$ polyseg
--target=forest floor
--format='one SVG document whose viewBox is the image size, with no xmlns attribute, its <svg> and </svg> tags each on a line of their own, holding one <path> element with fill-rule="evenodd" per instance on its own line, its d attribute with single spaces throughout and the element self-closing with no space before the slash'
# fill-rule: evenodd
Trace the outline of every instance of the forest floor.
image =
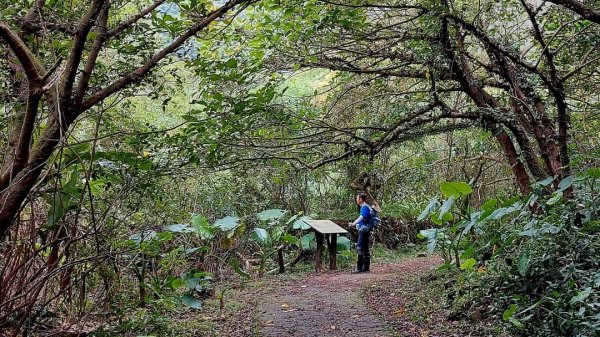
<svg viewBox="0 0 600 337">
<path fill-rule="evenodd" d="M 412 258 L 397 262 L 383 262 L 372 264 L 371 273 L 351 274 L 349 269 L 304 275 L 300 277 L 269 277 L 258 281 L 250 287 L 236 293 L 234 309 L 227 312 L 215 335 L 224 336 L 340 336 L 390 336 L 413 337 L 459 336 L 508 336 L 498 321 L 483 320 L 479 317 L 455 321 L 448 320 L 450 310 L 443 307 L 443 285 L 430 276 L 432 272 L 442 262 L 438 257 Z"/>
</svg>

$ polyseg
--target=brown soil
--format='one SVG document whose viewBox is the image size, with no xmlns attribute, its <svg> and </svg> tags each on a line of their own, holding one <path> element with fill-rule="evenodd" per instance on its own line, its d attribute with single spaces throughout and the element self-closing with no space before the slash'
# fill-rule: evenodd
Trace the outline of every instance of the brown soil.
<svg viewBox="0 0 600 337">
<path fill-rule="evenodd" d="M 236 299 L 247 304 L 244 308 L 228 318 L 221 327 L 219 336 L 257 336 L 273 337 L 296 336 L 390 336 L 413 337 L 459 336 L 505 336 L 494 330 L 495 322 L 478 320 L 453 322 L 448 320 L 449 311 L 443 308 L 443 299 L 441 295 L 427 290 L 433 285 L 428 281 L 423 281 L 435 267 L 440 265 L 441 260 L 435 256 L 425 258 L 415 258 L 401 262 L 372 265 L 372 273 L 360 274 L 352 274 L 347 270 L 331 272 L 313 273 L 300 279 L 286 280 L 280 277 L 262 280 L 249 289 L 239 292 L 244 298 Z"/>
<path fill-rule="evenodd" d="M 366 306 L 362 297 L 363 289 L 366 285 L 378 281 L 397 279 L 401 274 L 421 272 L 430 269 L 439 261 L 435 258 L 424 258 L 394 264 L 374 265 L 371 273 L 359 274 L 351 274 L 347 271 L 327 272 L 320 274 L 312 274 L 308 277 L 301 280 L 291 282 L 279 288 L 275 288 L 261 300 L 258 308 L 260 324 L 263 335 L 268 337 L 287 336 L 395 336 L 394 330 L 373 311 Z"/>
</svg>

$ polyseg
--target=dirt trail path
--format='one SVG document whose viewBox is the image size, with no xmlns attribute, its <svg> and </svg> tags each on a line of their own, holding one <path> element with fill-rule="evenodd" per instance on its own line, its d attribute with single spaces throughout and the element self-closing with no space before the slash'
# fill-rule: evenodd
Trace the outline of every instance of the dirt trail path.
<svg viewBox="0 0 600 337">
<path fill-rule="evenodd" d="M 361 289 L 371 283 L 386 280 L 397 280 L 402 283 L 403 275 L 425 272 L 440 263 L 438 258 L 418 258 L 397 263 L 372 266 L 372 272 L 367 274 L 351 274 L 347 271 L 327 272 L 320 274 L 312 274 L 305 278 L 291 282 L 283 286 L 274 288 L 271 292 L 267 291 L 263 298 L 259 301 L 258 312 L 262 335 L 268 337 L 299 336 L 379 336 L 384 337 L 397 335 L 388 326 L 367 308 L 361 296 Z"/>
</svg>

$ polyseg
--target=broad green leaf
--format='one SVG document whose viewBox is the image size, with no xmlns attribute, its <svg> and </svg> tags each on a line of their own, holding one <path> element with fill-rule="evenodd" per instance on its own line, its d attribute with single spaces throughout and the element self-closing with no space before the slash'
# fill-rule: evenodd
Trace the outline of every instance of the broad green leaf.
<svg viewBox="0 0 600 337">
<path fill-rule="evenodd" d="M 262 228 L 257 227 L 255 228 L 254 229 L 254 233 L 256 238 L 258 242 L 263 243 L 264 243 L 268 240 L 269 236 L 266 230 Z"/>
<path fill-rule="evenodd" d="M 214 227 L 216 227 L 222 230 L 223 231 L 229 231 L 236 228 L 239 224 L 239 218 L 231 216 L 229 216 L 219 219 L 214 223 Z"/>
<path fill-rule="evenodd" d="M 437 243 L 437 239 L 430 239 L 428 242 L 427 246 L 427 250 L 428 254 L 432 254 L 434 251 L 436 247 Z"/>
<path fill-rule="evenodd" d="M 516 312 L 517 306 L 514 304 L 512 304 L 509 308 L 505 310 L 502 317 L 504 321 L 508 321 Z"/>
<path fill-rule="evenodd" d="M 268 209 L 270 210 L 265 210 L 257 214 L 258 218 L 261 220 L 265 221 L 278 219 L 282 217 L 286 212 L 285 210 L 277 209 Z"/>
<path fill-rule="evenodd" d="M 316 247 L 316 241 L 315 234 L 316 233 L 312 232 L 301 237 L 301 244 L 303 249 L 306 250 L 311 250 Z"/>
<path fill-rule="evenodd" d="M 417 219 L 418 221 L 422 221 L 423 220 L 427 217 L 429 216 L 429 214 L 433 212 L 435 207 L 437 207 L 439 204 L 437 198 L 433 198 L 435 199 L 430 200 L 428 205 L 426 207 L 420 214 Z"/>
<path fill-rule="evenodd" d="M 449 197 L 440 208 L 438 215 L 437 214 L 438 218 L 443 218 L 444 215 L 450 210 L 453 205 L 456 199 L 457 198 L 453 195 Z"/>
<path fill-rule="evenodd" d="M 471 214 L 471 220 L 467 220 L 462 226 L 459 227 L 464 227 L 463 232 L 463 234 L 465 234 L 469 232 L 473 226 L 474 226 L 479 223 L 479 219 L 480 213 L 478 212 L 474 212 L 476 213 Z"/>
<path fill-rule="evenodd" d="M 311 217 L 307 216 L 303 216 L 298 219 L 294 221 L 293 225 L 293 229 L 298 229 L 305 230 L 310 229 L 310 226 L 304 221 L 307 220 L 311 220 Z"/>
<path fill-rule="evenodd" d="M 181 297 L 181 301 L 186 307 L 194 309 L 201 309 L 202 307 L 202 303 L 197 299 L 191 295 L 190 294 L 186 294 Z"/>
<path fill-rule="evenodd" d="M 573 176 L 569 176 L 561 180 L 561 181 L 558 186 L 558 189 L 563 190 L 564 190 L 572 186 L 573 182 Z"/>
<path fill-rule="evenodd" d="M 210 225 L 208 221 L 204 216 L 200 215 L 192 215 L 191 224 L 196 233 L 200 236 L 201 239 L 206 240 L 211 239 L 214 235 L 215 228 Z"/>
<path fill-rule="evenodd" d="M 177 233 L 190 233 L 194 232 L 194 229 L 188 225 L 186 224 L 172 224 L 174 225 L 169 225 L 164 228 L 166 230 L 170 232 Z"/>
<path fill-rule="evenodd" d="M 290 244 L 297 244 L 299 243 L 299 239 L 296 237 L 290 234 L 286 234 L 282 236 L 281 239 L 283 241 Z"/>
<path fill-rule="evenodd" d="M 470 258 L 466 260 L 460 265 L 460 269 L 463 270 L 471 270 L 476 265 L 477 261 L 473 258 Z"/>
<path fill-rule="evenodd" d="M 505 215 L 509 213 L 507 208 L 498 208 L 500 209 L 496 209 L 489 217 L 495 220 L 498 220 L 505 216 Z"/>
<path fill-rule="evenodd" d="M 288 221 L 285 223 L 289 225 L 290 224 L 296 220 L 300 215 L 301 214 L 296 214 L 289 218 Z"/>
<path fill-rule="evenodd" d="M 346 237 L 341 236 L 337 238 L 337 248 L 336 246 L 337 251 L 339 251 L 350 250 L 351 242 L 347 237 Z"/>
<path fill-rule="evenodd" d="M 428 229 L 424 230 L 420 230 L 419 234 L 420 238 L 435 238 L 437 235 L 439 231 L 438 229 Z"/>
<path fill-rule="evenodd" d="M 433 214 L 431 218 L 432 222 L 433 222 L 438 225 L 443 225 L 443 224 L 453 220 L 454 218 L 452 214 L 450 213 L 444 213 L 441 218 L 437 215 L 439 214 Z"/>
<path fill-rule="evenodd" d="M 468 195 L 472 193 L 472 188 L 467 183 L 463 182 L 444 182 L 440 184 L 440 189 L 444 197 L 448 198 L 452 196 L 456 198 L 463 196 Z"/>
<path fill-rule="evenodd" d="M 173 239 L 173 234 L 174 233 L 166 231 L 168 232 L 161 232 L 157 233 L 156 237 L 160 240 L 163 241 L 169 241 Z"/>
<path fill-rule="evenodd" d="M 460 258 L 463 259 L 468 259 L 472 257 L 474 255 L 475 251 L 474 247 L 469 247 L 468 249 L 461 253 Z"/>
<path fill-rule="evenodd" d="M 554 180 L 554 178 L 553 177 L 549 177 L 545 179 L 537 182 L 535 183 L 544 187 L 545 187 L 549 186 Z"/>
<path fill-rule="evenodd" d="M 498 200 L 496 199 L 490 199 L 483 203 L 480 207 L 482 211 L 490 211 L 494 210 L 497 206 L 498 204 Z"/>
</svg>

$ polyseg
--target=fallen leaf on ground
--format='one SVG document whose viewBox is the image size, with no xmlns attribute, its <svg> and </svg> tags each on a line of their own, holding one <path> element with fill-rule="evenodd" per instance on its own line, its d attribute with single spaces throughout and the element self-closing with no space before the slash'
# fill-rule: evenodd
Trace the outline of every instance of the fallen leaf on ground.
<svg viewBox="0 0 600 337">
<path fill-rule="evenodd" d="M 404 314 L 406 311 L 406 309 L 404 308 L 399 308 L 394 311 L 394 315 L 395 315 L 399 316 Z"/>
</svg>

